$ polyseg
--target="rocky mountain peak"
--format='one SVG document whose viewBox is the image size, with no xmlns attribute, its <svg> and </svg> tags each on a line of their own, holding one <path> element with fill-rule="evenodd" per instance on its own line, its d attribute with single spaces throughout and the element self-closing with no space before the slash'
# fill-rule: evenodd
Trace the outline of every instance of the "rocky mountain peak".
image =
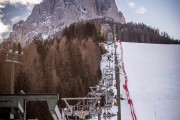
<svg viewBox="0 0 180 120">
<path fill-rule="evenodd" d="M 13 26 L 13 32 L 11 32 L 8 39 L 12 39 L 17 41 L 23 43 L 30 40 L 30 41 L 36 36 L 40 34 L 41 34 L 44 39 L 46 39 L 50 36 L 62 31 L 63 29 L 64 28 L 72 23 L 84 20 L 88 20 L 106 18 L 110 18 L 117 22 L 121 23 L 125 23 L 125 18 L 124 18 L 122 13 L 118 11 L 117 7 L 115 3 L 115 0 L 45 0 L 39 4 L 35 5 L 32 11 L 31 16 L 30 14 L 26 21 L 21 21 L 17 23 Z"/>
</svg>

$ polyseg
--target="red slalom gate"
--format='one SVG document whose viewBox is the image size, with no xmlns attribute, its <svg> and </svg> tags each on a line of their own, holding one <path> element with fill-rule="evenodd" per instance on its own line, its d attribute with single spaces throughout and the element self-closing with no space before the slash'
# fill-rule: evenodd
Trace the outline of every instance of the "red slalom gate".
<svg viewBox="0 0 180 120">
<path fill-rule="evenodd" d="M 131 98 L 130 97 L 127 83 L 128 81 L 127 75 L 124 67 L 123 54 L 122 44 L 120 40 L 119 39 L 121 54 L 122 68 L 125 78 L 125 85 L 124 83 L 123 87 L 126 92 L 127 99 L 128 101 L 129 106 L 130 104 L 131 115 L 133 120 L 137 120 L 136 115 L 134 109 L 133 102 Z"/>
</svg>

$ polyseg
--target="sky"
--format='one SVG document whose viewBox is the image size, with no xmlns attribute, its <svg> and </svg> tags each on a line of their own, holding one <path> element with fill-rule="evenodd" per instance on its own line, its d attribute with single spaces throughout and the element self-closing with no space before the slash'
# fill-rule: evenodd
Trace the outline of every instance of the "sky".
<svg viewBox="0 0 180 120">
<path fill-rule="evenodd" d="M 168 33 L 170 36 L 175 38 L 176 39 L 180 39 L 180 22 L 177 20 L 180 20 L 180 9 L 180 0 L 115 0 L 118 8 L 123 13 L 127 23 L 132 21 L 138 23 L 143 23 L 147 25 L 152 27 L 159 28 L 160 31 L 164 31 Z M 20 20 L 26 20 L 27 18 L 30 14 L 34 5 L 39 3 L 43 0 L 0 0 L 0 40 L 5 36 L 7 37 L 10 31 L 12 31 L 12 26 Z"/>
<path fill-rule="evenodd" d="M 12 29 L 13 24 L 14 24 L 21 20 L 26 20 L 29 15 L 30 15 L 33 8 L 35 4 L 37 4 L 41 2 L 43 0 L 0 0 L 0 41 L 1 41 L 3 37 L 7 37 L 10 31 L 11 33 Z"/>
<path fill-rule="evenodd" d="M 157 28 L 161 31 L 163 31 L 167 32 L 170 36 L 175 38 L 176 39 L 180 39 L 180 0 L 115 0 L 118 8 L 123 14 L 126 20 L 126 22 L 130 22 L 132 21 L 138 23 L 143 23 L 149 26 Z"/>
</svg>

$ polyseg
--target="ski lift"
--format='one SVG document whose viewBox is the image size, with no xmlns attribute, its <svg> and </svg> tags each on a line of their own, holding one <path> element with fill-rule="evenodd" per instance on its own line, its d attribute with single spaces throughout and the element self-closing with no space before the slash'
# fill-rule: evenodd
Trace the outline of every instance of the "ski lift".
<svg viewBox="0 0 180 120">
<path fill-rule="evenodd" d="M 84 116 L 84 111 L 82 109 L 79 114 L 82 116 L 83 114 Z"/>
<path fill-rule="evenodd" d="M 109 89 L 109 92 L 113 93 L 113 89 Z"/>
<path fill-rule="evenodd" d="M 108 118 L 112 117 L 111 113 L 109 112 L 106 113 L 105 111 L 103 114 L 103 117 L 107 118 L 106 117 Z"/>
<path fill-rule="evenodd" d="M 103 91 L 107 88 L 103 87 L 102 86 L 101 91 Z"/>
<path fill-rule="evenodd" d="M 106 112 L 104 112 L 103 115 L 104 118 L 106 116 Z"/>
<path fill-rule="evenodd" d="M 113 91 L 109 91 L 109 95 L 112 96 L 114 96 L 114 92 Z"/>
<path fill-rule="evenodd" d="M 107 102 L 106 106 L 107 108 L 112 107 L 112 103 L 111 102 Z"/>
<path fill-rule="evenodd" d="M 112 86 L 113 85 L 113 81 L 110 81 L 109 85 Z"/>
<path fill-rule="evenodd" d="M 122 94 L 120 94 L 120 98 L 122 98 Z"/>
<path fill-rule="evenodd" d="M 71 116 L 72 114 L 72 110 L 68 108 L 64 108 L 64 111 L 67 116 Z"/>
<path fill-rule="evenodd" d="M 114 84 L 114 87 L 116 87 L 116 81 Z"/>
<path fill-rule="evenodd" d="M 113 103 L 114 106 L 118 106 L 117 103 L 117 101 L 114 101 L 114 105 Z"/>
</svg>

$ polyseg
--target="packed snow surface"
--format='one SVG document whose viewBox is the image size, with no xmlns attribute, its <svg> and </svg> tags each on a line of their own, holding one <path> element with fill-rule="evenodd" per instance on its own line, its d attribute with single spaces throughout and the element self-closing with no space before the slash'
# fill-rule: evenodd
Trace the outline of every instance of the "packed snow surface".
<svg viewBox="0 0 180 120">
<path fill-rule="evenodd" d="M 137 120 L 179 120 L 180 116 L 180 45 L 173 45 L 151 44 L 133 43 L 129 43 L 123 42 L 122 44 L 123 56 L 122 54 L 121 47 L 119 42 L 117 42 L 117 53 L 119 62 L 120 70 L 120 81 L 121 79 L 120 87 L 121 93 L 123 98 L 126 98 L 126 100 L 121 100 L 121 120 L 133 120 L 131 113 L 130 106 L 127 99 L 126 92 L 123 86 L 125 83 L 125 76 L 122 67 L 122 62 L 124 62 L 124 66 L 128 80 L 127 84 L 129 92 L 130 97 L 132 100 Z M 106 56 L 102 56 L 101 67 L 102 72 L 110 63 L 106 62 Z M 114 51 L 114 45 L 110 45 L 104 44 L 109 54 Z M 111 113 L 117 114 L 117 106 L 113 106 L 112 108 L 108 110 Z M 115 116 L 110 118 L 106 118 L 106 120 L 117 120 L 117 116 Z M 114 54 L 113 56 L 113 60 L 110 65 L 114 70 Z M 118 90 L 112 85 L 113 90 L 116 96 Z M 115 75 L 113 75 L 113 83 L 115 83 Z M 97 120 L 97 117 L 95 117 L 91 120 Z"/>
<path fill-rule="evenodd" d="M 133 102 L 136 115 L 138 120 L 180 120 L 180 45 L 171 45 L 149 44 L 133 43 L 129 43 L 123 42 L 122 45 L 124 54 L 124 62 L 125 68 L 128 78 L 128 86 L 130 95 Z M 125 103 L 124 100 L 121 107 L 122 111 L 122 116 L 123 120 L 132 120 L 131 116 L 129 107 L 127 101 Z M 121 89 L 124 97 L 126 95 L 122 87 Z M 120 53 L 120 49 L 118 46 L 118 50 Z M 123 78 L 123 75 L 120 76 Z"/>
</svg>

